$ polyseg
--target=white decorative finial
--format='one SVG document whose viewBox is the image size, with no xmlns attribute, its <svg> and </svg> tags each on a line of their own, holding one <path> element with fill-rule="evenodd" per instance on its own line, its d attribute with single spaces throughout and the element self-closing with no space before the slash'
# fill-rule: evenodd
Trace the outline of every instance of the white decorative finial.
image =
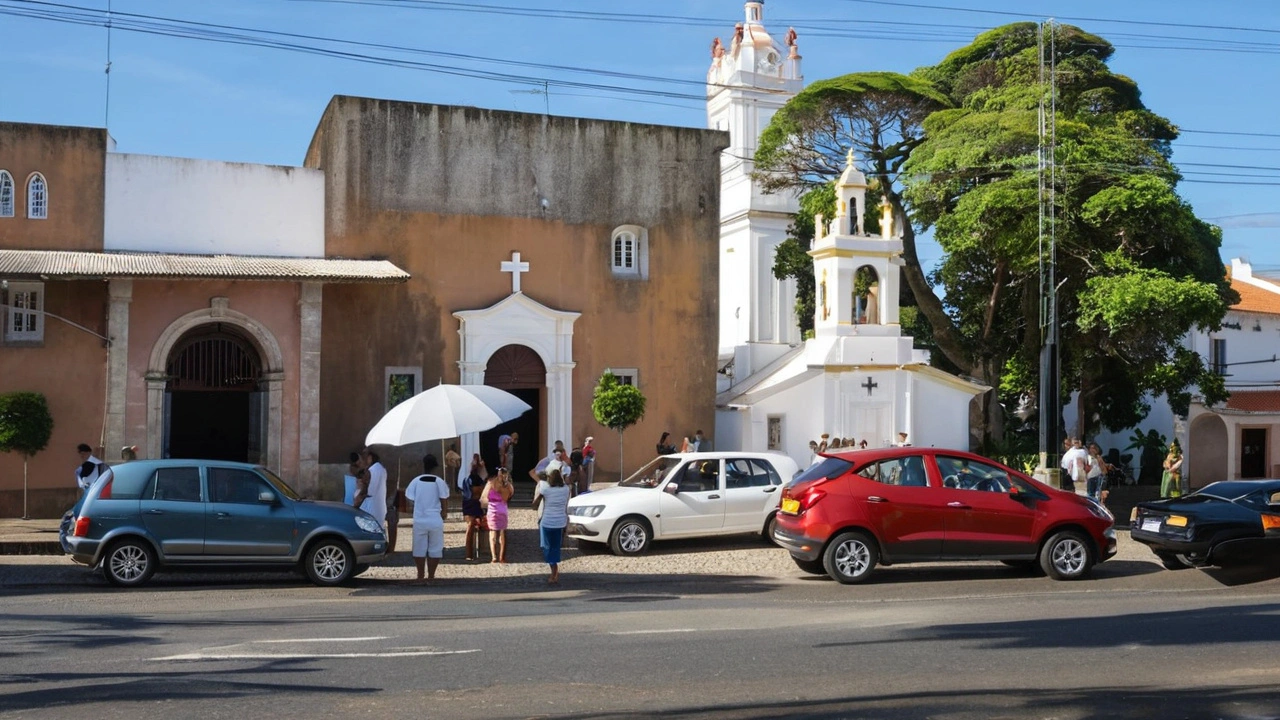
<svg viewBox="0 0 1280 720">
<path fill-rule="evenodd" d="M 847 153 L 847 167 L 851 168 L 855 167 L 855 156 L 854 151 L 851 146 Z"/>
<path fill-rule="evenodd" d="M 529 271 L 531 265 L 527 262 L 521 262 L 521 254 L 518 252 L 513 252 L 511 261 L 503 261 L 500 265 L 501 272 L 508 272 L 512 273 L 512 294 L 521 293 L 520 274 Z"/>
</svg>

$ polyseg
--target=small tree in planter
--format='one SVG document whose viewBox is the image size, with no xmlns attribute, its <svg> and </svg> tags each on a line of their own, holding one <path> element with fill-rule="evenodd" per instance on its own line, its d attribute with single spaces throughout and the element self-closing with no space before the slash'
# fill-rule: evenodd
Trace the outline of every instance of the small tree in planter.
<svg viewBox="0 0 1280 720">
<path fill-rule="evenodd" d="M 611 372 L 606 371 L 601 377 L 593 393 L 592 411 L 597 422 L 601 425 L 617 431 L 619 435 L 620 479 L 624 479 L 624 472 L 622 441 L 623 431 L 640 420 L 645 412 L 646 399 L 638 389 L 632 385 L 620 383 Z"/>
<path fill-rule="evenodd" d="M 28 488 L 28 462 L 31 456 L 46 448 L 51 436 L 53 423 L 45 397 L 39 393 L 25 392 L 15 392 L 0 395 L 0 452 L 22 452 L 24 463 L 23 486 L 23 520 L 28 518 L 27 492 Z"/>
</svg>

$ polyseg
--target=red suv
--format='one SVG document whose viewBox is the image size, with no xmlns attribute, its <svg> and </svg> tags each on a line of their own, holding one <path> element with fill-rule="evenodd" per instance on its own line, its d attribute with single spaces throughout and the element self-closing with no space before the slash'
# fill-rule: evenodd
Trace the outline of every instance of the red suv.
<svg viewBox="0 0 1280 720">
<path fill-rule="evenodd" d="M 774 537 L 804 572 L 827 575 L 844 584 L 864 581 L 878 564 L 949 560 L 999 560 L 1010 566 L 1039 567 L 1053 579 L 1070 580 L 1086 577 L 1094 565 L 1117 553 L 1113 516 L 1104 506 L 1089 498 L 1049 487 L 991 460 L 966 452 L 933 448 L 903 447 L 845 452 L 822 456 L 818 462 L 795 477 L 783 491 Z"/>
</svg>

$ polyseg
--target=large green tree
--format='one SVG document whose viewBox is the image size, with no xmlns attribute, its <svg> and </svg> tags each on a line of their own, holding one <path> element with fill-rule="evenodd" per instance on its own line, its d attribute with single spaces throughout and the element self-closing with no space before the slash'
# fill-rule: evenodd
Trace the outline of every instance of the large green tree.
<svg viewBox="0 0 1280 720">
<path fill-rule="evenodd" d="M 1210 402 L 1223 398 L 1221 378 L 1208 372 L 1200 358 L 1181 347 L 1181 337 L 1192 327 L 1214 328 L 1233 299 L 1219 258 L 1220 232 L 1199 219 L 1175 191 L 1179 176 L 1169 157 L 1177 128 L 1142 105 L 1136 83 L 1106 67 L 1114 48 L 1104 39 L 1071 26 L 1018 23 L 988 31 L 937 64 L 905 76 L 860 73 L 813 84 L 781 110 L 763 135 L 756 159 L 759 174 L 772 188 L 816 186 L 835 178 L 843 154 L 851 145 L 904 224 L 904 279 L 937 353 L 955 369 L 1012 395 L 1035 394 L 1041 343 L 1041 264 L 1044 257 L 1038 218 L 1039 116 L 1042 98 L 1056 105 L 1055 209 L 1063 390 L 1081 390 L 1081 415 L 1090 429 L 1127 427 L 1145 416 L 1144 392 L 1166 393 L 1178 413 L 1186 410 L 1189 386 L 1197 385 Z M 932 276 L 919 265 L 915 234 L 929 231 L 945 252 Z M 1002 415 L 997 393 L 990 394 L 981 421 L 989 439 L 1001 435 Z M 1041 84 L 1041 40 L 1057 64 L 1056 84 Z"/>
</svg>

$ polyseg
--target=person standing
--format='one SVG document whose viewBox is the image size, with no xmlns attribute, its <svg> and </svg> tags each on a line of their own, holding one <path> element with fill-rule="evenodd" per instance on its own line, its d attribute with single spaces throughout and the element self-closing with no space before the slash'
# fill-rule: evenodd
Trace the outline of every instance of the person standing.
<svg viewBox="0 0 1280 720">
<path fill-rule="evenodd" d="M 86 493 L 96 480 L 105 473 L 106 467 L 104 463 L 93 455 L 92 449 L 89 445 L 82 443 L 77 446 L 77 451 L 81 461 L 75 471 L 76 482 L 82 494 Z"/>
<path fill-rule="evenodd" d="M 344 476 L 344 503 L 348 505 L 360 506 L 361 502 L 356 500 L 357 494 L 359 490 L 358 484 L 362 469 L 360 453 L 356 452 L 351 452 L 349 458 L 349 462 L 348 467 Z M 364 489 L 367 496 L 367 483 Z M 362 501 L 364 496 L 360 496 Z"/>
<path fill-rule="evenodd" d="M 1080 439 L 1073 437 L 1064 442 L 1065 451 L 1060 463 L 1062 471 L 1061 482 L 1062 489 L 1069 492 L 1077 492 L 1077 482 L 1083 485 L 1086 481 L 1087 474 L 1085 467 L 1087 455 L 1082 446 Z"/>
<path fill-rule="evenodd" d="M 387 471 L 380 461 L 380 456 L 369 448 L 365 448 L 361 455 L 363 467 L 368 472 L 369 478 L 366 498 L 360 503 L 360 509 L 372 515 L 378 522 L 382 524 L 388 535 L 388 554 L 394 552 L 395 548 L 396 530 L 394 526 L 388 527 L 386 521 L 388 515 L 387 494 Z"/>
<path fill-rule="evenodd" d="M 664 431 L 661 435 L 656 447 L 656 454 L 660 456 L 675 453 L 677 448 L 669 442 L 670 432 Z"/>
<path fill-rule="evenodd" d="M 1160 493 L 1161 498 L 1181 497 L 1181 468 L 1183 461 L 1182 453 L 1178 442 L 1176 438 L 1169 446 L 1167 455 L 1163 462 L 1163 469 Z"/>
<path fill-rule="evenodd" d="M 509 435 L 501 435 L 498 440 L 499 460 L 499 467 L 505 467 L 509 472 L 512 468 L 514 460 L 515 448 L 518 443 L 519 437 L 518 433 L 512 433 Z"/>
<path fill-rule="evenodd" d="M 450 445 L 444 456 L 444 478 L 448 487 L 452 490 L 460 488 L 460 484 L 462 480 L 461 471 L 461 463 L 462 459 L 456 443 Z"/>
<path fill-rule="evenodd" d="M 469 473 L 461 482 L 459 489 L 463 516 L 466 526 L 464 540 L 465 560 L 470 561 L 478 559 L 480 549 L 484 546 L 483 535 L 487 530 L 485 519 L 485 512 L 480 499 L 482 491 L 489 479 L 484 462 L 477 452 L 473 457 Z"/>
<path fill-rule="evenodd" d="M 587 436 L 583 447 L 584 467 L 584 472 L 580 480 L 580 493 L 585 493 L 590 492 L 590 488 L 594 478 L 595 458 L 595 451 L 593 443 L 594 438 L 591 436 Z"/>
<path fill-rule="evenodd" d="M 488 481 L 482 493 L 481 502 L 486 511 L 486 516 L 490 537 L 491 563 L 506 563 L 506 531 L 508 524 L 508 503 L 514 491 L 508 468 L 500 467 L 496 476 Z"/>
<path fill-rule="evenodd" d="M 570 493 L 559 468 L 551 468 L 547 474 L 547 480 L 539 483 L 535 492 L 533 503 L 535 509 L 541 508 L 541 518 L 539 523 L 540 543 L 544 558 L 550 569 L 549 584 L 557 584 L 559 580 L 559 568 L 564 529 L 567 525 L 567 509 Z"/>
<path fill-rule="evenodd" d="M 705 437 L 702 430 L 700 429 L 695 432 L 693 443 L 693 452 L 709 452 L 713 449 L 710 440 Z"/>
<path fill-rule="evenodd" d="M 121 462 L 125 463 L 133 461 L 137 459 L 138 447 L 135 445 L 121 447 Z"/>
<path fill-rule="evenodd" d="M 1107 470 L 1107 464 L 1102 457 L 1099 446 L 1095 443 L 1090 443 L 1088 447 L 1086 474 L 1086 490 L 1088 497 L 1101 502 L 1101 494 Z"/>
<path fill-rule="evenodd" d="M 439 463 L 433 454 L 423 456 L 423 474 L 414 478 L 407 486 L 405 492 L 406 499 L 413 504 L 413 528 L 412 553 L 417 570 L 417 581 L 425 580 L 433 580 L 444 549 L 444 530 L 443 511 L 450 492 L 449 487 L 444 479 L 432 474 Z"/>
</svg>

